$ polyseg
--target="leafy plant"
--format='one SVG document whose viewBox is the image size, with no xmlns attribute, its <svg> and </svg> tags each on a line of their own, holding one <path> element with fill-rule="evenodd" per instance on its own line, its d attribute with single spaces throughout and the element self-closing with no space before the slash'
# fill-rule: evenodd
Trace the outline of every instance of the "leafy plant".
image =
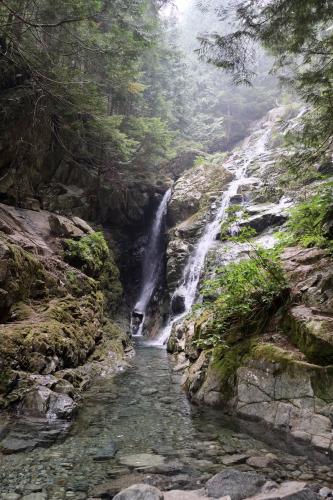
<svg viewBox="0 0 333 500">
<path fill-rule="evenodd" d="M 298 205 L 291 210 L 291 214 L 286 226 L 286 231 L 282 232 L 278 235 L 282 245 L 288 245 L 299 244 L 305 247 L 310 247 L 317 246 L 330 248 L 333 252 L 333 243 L 327 227 L 327 223 L 332 215 L 333 207 L 333 183 L 329 182 L 320 187 L 321 191 L 306 201 Z"/>
<path fill-rule="evenodd" d="M 221 226 L 220 235 L 222 241 L 231 238 L 232 230 L 233 226 L 241 219 L 247 219 L 248 215 L 245 209 L 240 205 L 236 204 L 230 206 L 226 211 L 227 215 L 226 219 L 222 222 Z"/>
<path fill-rule="evenodd" d="M 212 318 L 208 326 L 200 331 L 199 335 L 195 340 L 197 346 L 203 348 L 212 347 L 233 341 L 237 337 L 261 332 L 269 319 L 271 313 L 279 304 L 279 300 L 287 286 L 284 277 L 276 252 L 256 248 L 249 258 L 236 263 L 232 263 L 224 268 L 218 270 L 218 277 L 205 282 L 202 292 L 204 296 L 218 293 L 218 298 L 212 303 L 205 303 L 204 307 L 211 310 Z"/>
</svg>

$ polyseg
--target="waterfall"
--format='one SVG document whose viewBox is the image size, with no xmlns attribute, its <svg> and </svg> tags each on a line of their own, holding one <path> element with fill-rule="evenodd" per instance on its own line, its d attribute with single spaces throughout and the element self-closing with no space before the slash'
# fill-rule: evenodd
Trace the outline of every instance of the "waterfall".
<svg viewBox="0 0 333 500">
<path fill-rule="evenodd" d="M 146 310 L 149 304 L 157 284 L 163 261 L 163 244 L 164 226 L 168 203 L 171 196 L 171 188 L 164 195 L 155 215 L 149 234 L 148 243 L 145 249 L 144 259 L 142 273 L 142 284 L 139 296 L 132 313 L 132 332 L 138 336 L 142 335 L 145 319 Z"/>
<path fill-rule="evenodd" d="M 173 325 L 187 315 L 195 301 L 200 277 L 204 264 L 207 253 L 213 245 L 220 230 L 221 223 L 227 215 L 227 211 L 232 197 L 237 194 L 239 187 L 251 181 L 246 175 L 247 170 L 252 161 L 264 152 L 270 131 L 269 127 L 259 131 L 259 137 L 255 135 L 250 136 L 243 144 L 242 150 L 244 157 L 239 158 L 239 152 L 235 152 L 226 162 L 225 167 L 231 171 L 235 170 L 235 180 L 230 183 L 228 188 L 221 198 L 220 204 L 216 214 L 213 220 L 207 224 L 205 229 L 194 250 L 190 256 L 184 269 L 181 284 L 175 291 L 171 299 L 171 305 L 173 299 L 177 296 L 183 297 L 184 301 L 184 312 L 173 316 L 171 312 L 167 325 L 162 329 L 158 338 L 153 344 L 158 346 L 165 345 L 168 340 L 172 330 Z"/>
</svg>

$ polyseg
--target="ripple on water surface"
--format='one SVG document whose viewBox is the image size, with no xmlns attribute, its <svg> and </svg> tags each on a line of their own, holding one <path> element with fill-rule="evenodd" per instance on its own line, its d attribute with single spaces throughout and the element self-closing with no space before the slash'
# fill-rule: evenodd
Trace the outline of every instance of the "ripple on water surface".
<svg viewBox="0 0 333 500">
<path fill-rule="evenodd" d="M 110 379 L 100 379 L 87 391 L 76 422 L 66 440 L 47 448 L 36 449 L 29 453 L 1 457 L 0 469 L 1 493 L 10 492 L 26 493 L 42 490 L 46 499 L 68 498 L 81 499 L 107 492 L 111 495 L 120 489 L 136 482 L 149 482 L 165 489 L 176 488 L 197 488 L 213 474 L 228 466 L 248 470 L 252 468 L 245 462 L 251 457 L 261 457 L 261 462 L 251 461 L 273 479 L 292 479 L 304 477 L 327 481 L 327 467 L 310 463 L 303 457 L 295 457 L 268 447 L 264 443 L 234 430 L 220 412 L 208 410 L 203 411 L 190 405 L 180 385 L 180 376 L 174 372 L 172 363 L 164 350 L 155 348 L 138 346 L 137 353 L 130 369 Z"/>
</svg>

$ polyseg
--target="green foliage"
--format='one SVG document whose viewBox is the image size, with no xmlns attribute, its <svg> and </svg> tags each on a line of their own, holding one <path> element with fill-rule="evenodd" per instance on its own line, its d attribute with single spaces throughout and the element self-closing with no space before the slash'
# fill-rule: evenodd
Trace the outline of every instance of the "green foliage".
<svg viewBox="0 0 333 500">
<path fill-rule="evenodd" d="M 213 347 L 225 342 L 233 342 L 240 337 L 260 332 L 268 320 L 272 311 L 277 304 L 286 284 L 278 258 L 274 252 L 257 248 L 249 258 L 236 263 L 232 263 L 218 271 L 217 277 L 204 283 L 202 292 L 204 297 L 218 294 L 218 298 L 212 303 L 207 303 L 203 306 L 212 312 L 212 319 L 209 326 L 201 331 L 196 341 L 197 346 L 205 348 L 209 345 Z"/>
<path fill-rule="evenodd" d="M 240 219 L 244 219 L 248 218 L 248 212 L 240 205 L 236 204 L 230 206 L 226 211 L 227 216 L 221 225 L 220 233 L 220 237 L 222 241 L 227 240 L 232 240 L 236 241 L 240 238 L 240 234 L 244 230 L 237 231 L 237 235 L 232 236 L 233 228 L 237 223 Z"/>
<path fill-rule="evenodd" d="M 137 165 L 138 155 L 141 159 L 137 168 L 154 169 L 158 161 L 164 157 L 173 137 L 169 130 L 175 126 L 173 102 L 174 84 L 170 83 L 166 92 L 166 74 L 160 82 L 148 57 L 153 54 L 170 65 L 172 54 L 166 51 L 161 29 L 159 9 L 165 3 L 152 0 L 87 0 L 57 1 L 45 0 L 27 1 L 9 0 L 0 4 L 0 55 L 2 62 L 0 70 L 0 91 L 1 97 L 0 132 L 10 144 L 5 159 L 6 168 L 15 167 L 20 178 L 19 168 L 24 169 L 36 164 L 37 170 L 44 160 L 49 165 L 48 150 L 56 164 L 63 158 L 66 162 L 94 170 L 101 178 L 101 183 L 114 179 L 120 169 L 124 170 L 130 163 Z M 164 102 L 160 107 L 155 104 L 159 100 Z"/>
<path fill-rule="evenodd" d="M 320 192 L 304 202 L 299 204 L 291 210 L 290 218 L 286 224 L 286 231 L 279 233 L 280 242 L 284 245 L 290 245 L 299 244 L 305 247 L 311 247 L 316 246 L 328 248 L 333 252 L 333 243 L 330 235 L 327 229 L 327 224 L 332 216 L 333 204 L 333 183 L 330 182 L 320 186 Z"/>
<path fill-rule="evenodd" d="M 169 156 L 171 144 L 174 134 L 170 131 L 165 123 L 159 118 L 130 117 L 126 122 L 126 126 L 127 134 L 135 140 L 138 146 L 133 157 L 142 165 L 146 160 L 153 166 L 161 158 Z"/>
<path fill-rule="evenodd" d="M 109 257 L 109 250 L 108 245 L 102 233 L 100 232 L 94 232 L 78 240 L 65 240 L 65 250 L 64 257 L 67 262 L 75 267 L 77 267 L 89 276 L 96 278 L 101 274 L 105 263 Z"/>
</svg>

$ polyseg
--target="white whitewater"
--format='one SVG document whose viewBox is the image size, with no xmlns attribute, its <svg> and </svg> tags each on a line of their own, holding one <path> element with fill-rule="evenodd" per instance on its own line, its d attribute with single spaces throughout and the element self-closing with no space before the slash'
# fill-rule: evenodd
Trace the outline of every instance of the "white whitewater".
<svg viewBox="0 0 333 500">
<path fill-rule="evenodd" d="M 139 336 L 142 335 L 146 311 L 157 284 L 160 273 L 163 260 L 163 238 L 165 218 L 167 212 L 167 208 L 171 195 L 171 188 L 164 195 L 155 215 L 151 228 L 147 245 L 145 251 L 142 273 L 142 285 L 138 299 L 134 307 L 133 313 L 137 318 L 142 318 L 139 325 L 136 329 L 135 335 Z"/>
<path fill-rule="evenodd" d="M 162 346 L 166 344 L 171 333 L 173 325 L 187 315 L 195 301 L 200 277 L 204 264 L 207 253 L 213 245 L 220 230 L 221 223 L 227 215 L 227 211 L 232 197 L 237 194 L 240 186 L 251 182 L 251 178 L 246 178 L 246 173 L 249 165 L 265 151 L 265 147 L 270 133 L 270 127 L 259 130 L 259 134 L 254 134 L 244 141 L 241 152 L 243 156 L 239 157 L 239 152 L 235 152 L 226 162 L 225 167 L 231 171 L 235 171 L 235 180 L 230 183 L 226 192 L 223 193 L 219 208 L 213 220 L 208 223 L 192 254 L 190 256 L 183 272 L 183 277 L 181 285 L 175 290 L 173 297 L 177 295 L 182 295 L 185 299 L 185 309 L 183 313 L 175 316 L 170 315 L 167 325 L 162 329 L 159 336 L 152 344 L 158 346 Z"/>
</svg>

